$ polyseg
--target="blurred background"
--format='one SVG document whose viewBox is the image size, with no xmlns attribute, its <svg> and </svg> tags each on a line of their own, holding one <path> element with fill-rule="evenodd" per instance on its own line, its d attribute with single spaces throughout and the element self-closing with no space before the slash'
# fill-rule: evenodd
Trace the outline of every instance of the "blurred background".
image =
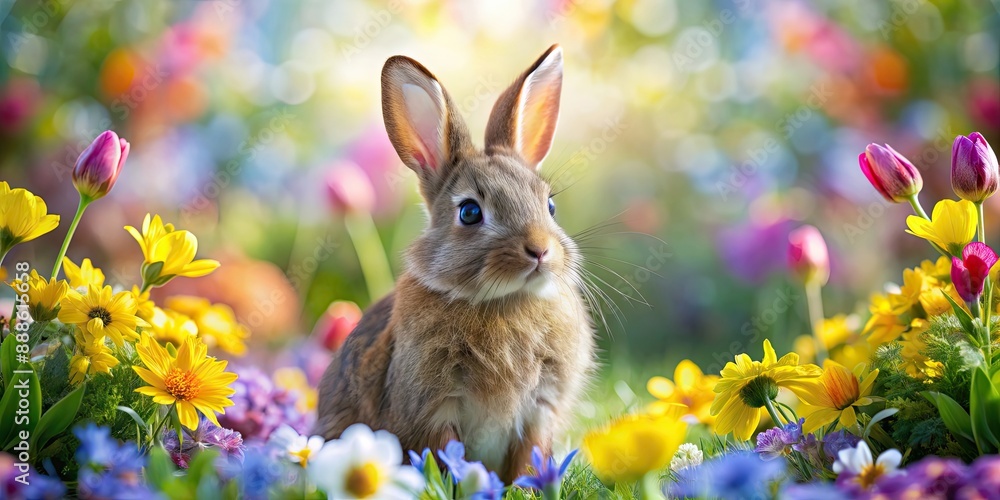
<svg viewBox="0 0 1000 500">
<path fill-rule="evenodd" d="M 596 227 L 582 244 L 604 295 L 601 358 L 608 380 L 643 380 L 651 374 L 670 374 L 676 361 L 689 357 L 710 373 L 743 350 L 758 358 L 764 336 L 786 352 L 796 336 L 809 332 L 804 294 L 786 271 L 787 232 L 806 222 L 820 228 L 830 245 L 833 274 L 824 292 L 827 316 L 845 313 L 854 325 L 864 324 L 867 297 L 932 253 L 927 245 L 902 231 L 911 208 L 884 203 L 858 169 L 857 156 L 868 142 L 889 143 L 919 166 L 926 184 L 921 198 L 928 211 L 940 197 L 950 197 L 950 147 L 955 136 L 979 130 L 995 147 L 1000 144 L 1000 4 L 989 0 L 799 1 L 564 0 L 446 1 L 93 0 L 0 1 L 0 178 L 40 194 L 63 219 L 62 226 L 9 258 L 50 265 L 78 200 L 69 176 L 77 156 L 101 130 L 112 129 L 131 142 L 131 155 L 114 191 L 88 209 L 68 255 L 76 262 L 89 255 L 113 283 L 127 288 L 138 281 L 142 254 L 123 228 L 151 212 L 199 236 L 199 256 L 222 260 L 223 268 L 205 279 L 176 279 L 153 297 L 194 293 L 231 306 L 251 332 L 249 361 L 278 366 L 287 346 L 303 342 L 334 300 L 371 304 L 355 247 L 345 231 L 345 212 L 371 212 L 394 274 L 400 273 L 400 253 L 424 226 L 415 176 L 402 165 L 388 141 L 381 118 L 379 74 L 386 57 L 402 53 L 420 61 L 440 78 L 479 141 L 495 97 L 553 42 L 565 48 L 565 72 L 561 116 L 552 152 L 542 167 L 557 189 L 558 219 L 571 235 Z M 1000 232 L 1000 199 L 987 203 L 989 234 Z"/>
</svg>

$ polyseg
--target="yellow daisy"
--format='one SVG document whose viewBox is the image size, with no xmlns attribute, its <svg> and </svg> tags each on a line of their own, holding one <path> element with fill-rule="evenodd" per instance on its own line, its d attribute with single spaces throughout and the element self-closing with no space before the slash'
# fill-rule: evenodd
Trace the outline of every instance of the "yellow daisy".
<svg viewBox="0 0 1000 500">
<path fill-rule="evenodd" d="M 943 249 L 955 256 L 960 256 L 963 249 L 976 236 L 978 217 L 976 206 L 968 200 L 957 201 L 945 199 L 940 201 L 935 205 L 930 220 L 914 215 L 908 216 L 906 221 L 908 228 L 907 232 L 936 244 Z"/>
<path fill-rule="evenodd" d="M 58 317 L 61 322 L 76 325 L 95 338 L 107 336 L 117 345 L 122 346 L 125 340 L 133 341 L 138 339 L 139 335 L 136 331 L 137 326 L 149 326 L 146 322 L 136 316 L 136 303 L 131 293 L 125 290 L 114 295 L 110 286 L 100 288 L 89 284 L 86 294 L 70 293 L 63 301 Z"/>
<path fill-rule="evenodd" d="M 920 302 L 921 293 L 926 289 L 925 281 L 923 271 L 919 268 L 914 269 L 905 269 L 903 273 L 903 284 L 900 288 L 900 293 L 890 295 L 889 300 L 892 313 L 898 315 L 908 312 L 912 307 Z"/>
<path fill-rule="evenodd" d="M 111 369 L 119 364 L 119 360 L 114 356 L 106 344 L 104 336 L 96 337 L 78 329 L 74 337 L 76 341 L 75 352 L 69 363 L 69 375 L 71 384 L 80 384 L 88 374 L 102 373 L 110 375 Z"/>
<path fill-rule="evenodd" d="M 715 433 L 723 435 L 733 431 L 734 437 L 745 441 L 750 438 L 757 426 L 766 405 L 777 396 L 780 387 L 788 388 L 801 397 L 801 392 L 812 389 L 809 382 L 817 378 L 822 372 L 817 365 L 799 365 L 799 356 L 794 353 L 788 353 L 778 360 L 769 340 L 764 340 L 764 356 L 762 361 L 752 361 L 747 354 L 741 353 L 724 367 L 721 373 L 721 378 L 714 389 L 717 395 L 710 409 L 712 415 L 717 416 Z"/>
<path fill-rule="evenodd" d="M 11 189 L 6 181 L 0 181 L 0 255 L 4 255 L 16 244 L 32 240 L 51 231 L 57 227 L 60 219 L 59 215 L 47 214 L 47 207 L 43 199 L 22 188 Z"/>
<path fill-rule="evenodd" d="M 150 322 L 150 333 L 156 340 L 162 344 L 170 343 L 177 347 L 181 345 L 187 340 L 192 337 L 197 337 L 198 331 L 196 324 L 192 319 L 182 314 L 172 310 L 164 310 L 154 306 Z"/>
<path fill-rule="evenodd" d="M 856 366 L 862 363 L 868 364 L 871 360 L 874 349 L 872 345 L 865 339 L 857 339 L 831 352 L 831 359 L 845 366 Z"/>
<path fill-rule="evenodd" d="M 137 241 L 144 256 L 149 255 L 149 249 L 155 241 L 166 234 L 174 231 L 174 226 L 171 224 L 164 224 L 159 215 L 152 216 L 147 213 L 143 221 L 141 229 L 141 233 L 132 226 L 125 226 L 125 228 Z"/>
<path fill-rule="evenodd" d="M 69 285 L 63 280 L 51 279 L 47 281 L 32 269 L 26 281 L 16 280 L 9 285 L 20 295 L 27 295 L 30 316 L 36 321 L 50 321 L 56 317 L 61 303 L 69 291 Z"/>
<path fill-rule="evenodd" d="M 68 257 L 64 257 L 62 262 L 64 272 L 71 287 L 82 292 L 86 290 L 88 286 L 93 285 L 99 288 L 104 287 L 105 276 L 102 270 L 93 266 L 92 261 L 88 258 L 84 258 L 79 266 L 72 262 Z"/>
<path fill-rule="evenodd" d="M 906 328 L 906 324 L 901 324 L 901 320 L 897 314 L 893 312 L 893 307 L 890 299 L 883 295 L 876 294 L 872 296 L 870 308 L 872 315 L 866 324 L 862 332 L 873 346 L 892 341 L 899 337 Z"/>
<path fill-rule="evenodd" d="M 878 370 L 867 372 L 864 364 L 859 364 L 853 372 L 835 361 L 825 360 L 822 375 L 814 381 L 812 390 L 805 391 L 799 395 L 804 403 L 799 411 L 805 419 L 802 431 L 810 433 L 838 419 L 841 427 L 852 427 L 858 423 L 855 408 L 872 404 L 873 400 L 870 396 L 874 382 L 879 372 Z"/>
<path fill-rule="evenodd" d="M 245 355 L 247 348 L 245 341 L 251 334 L 246 327 L 238 322 L 232 308 L 224 304 L 213 304 L 205 298 L 192 296 L 175 296 L 167 299 L 165 303 L 167 308 L 185 315 L 193 319 L 197 325 L 198 335 L 210 348 L 218 348 L 228 353 L 238 356 Z"/>
<path fill-rule="evenodd" d="M 138 286 L 133 285 L 131 292 L 136 302 L 137 306 L 136 316 L 148 322 L 152 319 L 155 306 L 154 302 L 150 298 L 150 292 L 149 290 L 142 292 Z"/>
<path fill-rule="evenodd" d="M 696 421 L 711 426 L 716 419 L 710 414 L 710 407 L 715 397 L 713 389 L 719 379 L 718 375 L 705 375 L 697 365 L 690 360 L 684 359 L 676 366 L 673 381 L 661 376 L 652 377 L 647 384 L 647 390 L 659 400 L 654 406 L 674 403 L 683 404 L 688 408 L 687 415 L 693 416 Z"/>
<path fill-rule="evenodd" d="M 639 414 L 622 417 L 602 427 L 589 432 L 583 439 L 581 449 L 590 462 L 596 475 L 606 483 L 635 482 L 650 472 L 661 470 L 667 466 L 686 436 L 687 424 L 680 416 L 687 411 L 682 405 L 672 405 L 677 410 L 654 414 Z"/>
<path fill-rule="evenodd" d="M 132 366 L 136 372 L 148 385 L 135 390 L 141 394 L 152 397 L 155 403 L 163 405 L 175 405 L 180 424 L 193 431 L 199 424 L 198 412 L 219 426 L 216 413 L 224 413 L 224 408 L 234 404 L 229 398 L 235 391 L 230 386 L 237 378 L 236 374 L 224 371 L 228 362 L 207 356 L 207 347 L 198 339 L 190 338 L 179 347 L 175 358 L 149 335 L 145 333 L 135 348 L 144 367 Z"/>
<path fill-rule="evenodd" d="M 144 283 L 153 286 L 160 286 L 177 276 L 196 277 L 207 275 L 220 266 L 219 262 L 211 259 L 195 259 L 198 244 L 197 239 L 191 232 L 184 230 L 175 230 L 171 224 L 163 224 L 158 215 L 151 219 L 148 213 L 144 220 L 141 233 L 132 226 L 124 227 L 139 244 L 144 256 L 144 262 L 142 272 Z"/>
</svg>

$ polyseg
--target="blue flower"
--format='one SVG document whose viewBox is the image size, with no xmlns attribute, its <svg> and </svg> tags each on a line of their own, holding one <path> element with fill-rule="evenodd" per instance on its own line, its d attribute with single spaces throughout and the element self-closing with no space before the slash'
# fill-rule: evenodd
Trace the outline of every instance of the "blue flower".
<svg viewBox="0 0 1000 500">
<path fill-rule="evenodd" d="M 462 473 L 463 478 L 459 484 L 459 489 L 464 498 L 469 498 L 472 500 L 501 500 L 505 485 L 499 478 L 496 473 L 488 471 L 484 465 L 480 462 L 465 462 L 462 466 Z"/>
<path fill-rule="evenodd" d="M 408 454 L 410 459 L 411 465 L 422 473 L 424 472 L 424 465 L 427 459 L 431 452 L 429 448 L 425 448 L 419 456 L 415 451 L 409 449 Z"/>
<path fill-rule="evenodd" d="M 540 449 L 537 446 L 533 448 L 532 457 L 532 464 L 535 472 L 534 476 L 526 475 L 518 478 L 514 481 L 514 485 L 526 488 L 531 488 L 539 490 L 543 490 L 548 486 L 559 483 L 566 470 L 579 450 L 573 450 L 567 455 L 561 464 L 557 467 L 554 457 L 550 456 L 545 460 Z"/>
<path fill-rule="evenodd" d="M 57 478 L 38 473 L 33 467 L 28 466 L 26 471 L 15 465 L 15 457 L 6 453 L 0 452 L 0 498 L 35 500 L 60 499 L 65 498 L 65 485 Z"/>
<path fill-rule="evenodd" d="M 446 444 L 445 450 L 439 450 L 438 455 L 441 461 L 451 473 L 453 478 L 456 483 L 460 482 L 464 476 L 465 470 L 468 464 L 465 459 L 465 450 L 464 446 L 461 442 L 453 440 Z"/>
<path fill-rule="evenodd" d="M 74 434 L 81 442 L 76 457 L 81 466 L 77 477 L 79 497 L 85 499 L 98 499 L 107 498 L 134 499 L 149 498 L 153 495 L 142 480 L 142 470 L 147 459 L 133 442 L 121 444 L 110 436 L 110 430 L 105 427 L 99 427 L 93 424 L 74 429 Z"/>
<path fill-rule="evenodd" d="M 760 498 L 769 496 L 770 483 L 782 475 L 785 466 L 781 463 L 776 461 L 764 461 L 757 454 L 750 452 L 737 452 L 720 456 L 698 466 L 684 469 L 678 473 L 678 481 L 670 486 L 669 493 L 673 497 L 726 498 Z"/>
<path fill-rule="evenodd" d="M 833 483 L 825 482 L 810 482 L 812 483 L 799 484 L 793 483 L 782 490 L 779 497 L 788 500 L 840 500 L 845 498 L 845 493 L 837 488 Z"/>
<path fill-rule="evenodd" d="M 758 434 L 757 439 L 757 445 L 754 451 L 760 454 L 764 460 L 771 460 L 783 457 L 789 453 L 792 449 L 793 445 L 797 443 L 798 439 L 795 435 L 784 428 L 775 427 Z"/>
<path fill-rule="evenodd" d="M 827 462 L 832 463 L 837 457 L 840 450 L 856 447 L 860 440 L 859 437 L 844 430 L 838 430 L 823 437 L 823 449 Z"/>
<path fill-rule="evenodd" d="M 220 477 L 224 480 L 235 480 L 240 488 L 240 498 L 255 499 L 268 499 L 271 486 L 283 478 L 283 474 L 286 472 L 274 449 L 261 444 L 255 444 L 246 448 L 242 462 L 229 457 L 220 456 L 216 464 L 220 471 Z M 288 485 L 290 478 L 286 478 L 282 483 Z M 292 470 L 299 470 L 298 466 Z"/>
<path fill-rule="evenodd" d="M 81 443 L 75 455 L 76 460 L 80 465 L 87 464 L 103 467 L 107 467 L 111 462 L 119 446 L 118 441 L 110 437 L 110 429 L 106 427 L 100 427 L 93 423 L 88 423 L 87 425 L 74 429 L 73 433 Z"/>
</svg>

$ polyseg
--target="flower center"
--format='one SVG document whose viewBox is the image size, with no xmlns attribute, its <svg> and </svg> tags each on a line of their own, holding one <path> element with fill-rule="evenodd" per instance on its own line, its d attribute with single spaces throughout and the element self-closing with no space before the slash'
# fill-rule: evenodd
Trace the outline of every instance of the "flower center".
<svg viewBox="0 0 1000 500">
<path fill-rule="evenodd" d="M 104 326 L 111 324 L 112 320 L 111 314 L 108 310 L 103 307 L 97 307 L 90 310 L 88 314 L 88 318 L 94 319 L 96 318 L 102 321 Z"/>
<path fill-rule="evenodd" d="M 193 372 L 185 371 L 176 368 L 172 368 L 164 378 L 164 384 L 167 392 L 174 396 L 177 400 L 186 401 L 196 398 L 201 388 L 201 382 Z"/>
<path fill-rule="evenodd" d="M 860 392 L 858 379 L 851 373 L 844 370 L 829 370 L 822 375 L 822 385 L 826 388 L 835 409 L 842 410 L 847 408 L 856 403 L 860 396 Z"/>
<path fill-rule="evenodd" d="M 374 463 L 368 462 L 359 466 L 355 466 L 348 471 L 345 483 L 345 489 L 357 498 L 367 498 L 372 496 L 378 491 L 378 487 L 380 483 L 380 474 L 377 467 Z"/>
<path fill-rule="evenodd" d="M 863 467 L 857 478 L 858 483 L 865 489 L 870 488 L 885 472 L 884 466 L 879 464 L 868 464 Z"/>
<path fill-rule="evenodd" d="M 294 451 L 290 451 L 289 454 L 294 457 L 298 457 L 300 466 L 304 468 L 308 466 L 308 460 L 311 454 L 311 450 L 308 446 Z"/>
<path fill-rule="evenodd" d="M 778 387 L 776 382 L 770 377 L 766 375 L 760 375 L 750 380 L 738 393 L 745 404 L 753 408 L 760 408 L 765 406 L 768 400 L 772 400 L 776 398 L 778 393 Z"/>
</svg>

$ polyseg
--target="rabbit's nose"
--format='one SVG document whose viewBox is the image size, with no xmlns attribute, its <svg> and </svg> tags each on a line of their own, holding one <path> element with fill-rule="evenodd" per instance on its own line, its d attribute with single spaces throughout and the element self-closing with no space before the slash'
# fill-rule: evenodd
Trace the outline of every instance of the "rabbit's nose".
<svg viewBox="0 0 1000 500">
<path fill-rule="evenodd" d="M 548 252 L 548 248 L 549 247 L 530 243 L 525 245 L 525 250 L 527 255 L 541 263 L 543 259 Z"/>
</svg>

